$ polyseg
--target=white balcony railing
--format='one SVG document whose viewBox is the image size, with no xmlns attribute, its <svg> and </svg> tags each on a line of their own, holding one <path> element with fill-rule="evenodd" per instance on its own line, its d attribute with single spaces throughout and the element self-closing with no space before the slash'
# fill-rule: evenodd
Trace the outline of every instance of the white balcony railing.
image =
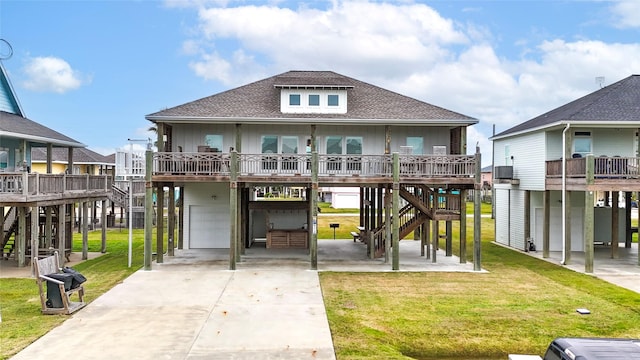
<svg viewBox="0 0 640 360">
<path fill-rule="evenodd" d="M 198 175 L 221 176 L 229 176 L 231 156 L 227 153 L 198 152 L 194 153 L 172 152 L 155 152 L 153 156 L 153 175 L 178 175 L 189 176 Z M 476 157 L 472 155 L 401 155 L 399 159 L 400 177 L 475 177 Z M 321 154 L 318 157 L 318 176 L 340 176 L 391 177 L 393 173 L 392 155 L 343 155 Z M 311 154 L 238 154 L 238 176 L 288 175 L 311 176 Z"/>
</svg>

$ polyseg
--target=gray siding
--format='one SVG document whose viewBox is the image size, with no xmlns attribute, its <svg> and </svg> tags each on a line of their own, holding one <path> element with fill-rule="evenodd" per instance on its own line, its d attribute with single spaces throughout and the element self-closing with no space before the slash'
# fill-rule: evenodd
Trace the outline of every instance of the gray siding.
<svg viewBox="0 0 640 360">
<path fill-rule="evenodd" d="M 496 199 L 496 210 L 495 229 L 496 227 L 495 236 L 495 241 L 501 244 L 510 245 L 509 220 L 509 196 L 510 190 L 506 189 L 496 189 L 495 193 Z"/>
<path fill-rule="evenodd" d="M 206 134 L 216 134 L 223 135 L 223 152 L 227 152 L 235 143 L 235 125 L 229 124 L 224 125 L 208 124 L 181 124 L 174 125 L 172 130 L 173 140 L 173 151 L 178 151 L 178 146 L 181 146 L 183 152 L 196 152 L 198 145 L 204 145 Z M 319 153 L 326 153 L 326 136 L 358 136 L 363 138 L 363 153 L 375 155 L 383 154 L 385 147 L 385 126 L 362 126 L 318 125 L 316 129 L 317 144 Z M 299 136 L 298 153 L 305 153 L 306 139 L 310 138 L 310 125 L 243 125 L 241 129 L 242 137 L 242 152 L 249 154 L 261 153 L 261 138 L 265 135 L 288 136 Z M 391 127 L 391 152 L 400 152 L 400 147 L 406 145 L 406 136 L 423 136 L 424 154 L 433 154 L 433 146 L 446 146 L 449 153 L 450 132 L 449 128 L 435 127 Z"/>
<path fill-rule="evenodd" d="M 513 190 L 510 193 L 510 242 L 512 247 L 523 250 L 525 249 L 524 222 L 524 203 L 525 191 Z"/>
<path fill-rule="evenodd" d="M 545 133 L 539 132 L 506 139 L 494 141 L 494 166 L 513 166 L 513 173 L 515 178 L 520 180 L 519 190 L 545 190 L 545 148 L 546 144 L 545 139 Z"/>
</svg>

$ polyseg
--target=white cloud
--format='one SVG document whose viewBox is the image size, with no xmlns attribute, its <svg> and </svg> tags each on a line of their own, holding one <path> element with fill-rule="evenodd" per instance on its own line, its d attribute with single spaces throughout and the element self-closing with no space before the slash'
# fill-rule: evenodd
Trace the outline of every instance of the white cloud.
<svg viewBox="0 0 640 360">
<path fill-rule="evenodd" d="M 636 0 L 620 0 L 611 6 L 611 11 L 615 17 L 613 26 L 620 28 L 636 28 L 640 27 L 640 2 Z"/>
<path fill-rule="evenodd" d="M 332 70 L 479 119 L 480 123 L 470 130 L 468 139 L 471 153 L 477 141 L 480 145 L 485 165 L 491 158 L 490 138 L 492 125 L 500 132 L 598 89 L 595 78 L 605 76 L 605 85 L 640 72 L 640 44 L 608 43 L 583 38 L 579 41 L 546 36 L 547 40 L 536 43 L 528 41 L 519 58 L 508 58 L 498 55 L 494 42 L 501 34 L 492 34 L 484 25 L 471 23 L 463 24 L 442 16 L 427 5 L 404 2 L 391 3 L 335 1 L 331 3 L 314 3 L 294 9 L 266 5 L 262 6 L 208 7 L 199 3 L 199 35 L 184 42 L 196 59 L 190 64 L 195 73 L 204 79 L 220 81 L 230 88 L 288 70 Z M 632 10 L 640 1 L 618 1 L 612 8 L 630 16 L 638 14 L 640 10 Z M 636 16 L 620 22 L 630 26 L 640 18 Z"/>
<path fill-rule="evenodd" d="M 85 83 L 90 82 L 90 79 L 83 79 L 82 74 L 72 68 L 65 60 L 54 57 L 36 57 L 28 60 L 23 70 L 28 78 L 23 82 L 23 86 L 28 89 L 41 92 L 55 92 L 60 94 L 77 89 Z"/>
<path fill-rule="evenodd" d="M 201 8 L 199 12 L 201 36 L 209 42 L 210 47 L 219 42 L 236 42 L 237 49 L 243 49 L 244 56 L 266 58 L 273 71 L 284 71 L 294 69 L 304 69 L 333 70 L 353 74 L 388 77 L 408 76 L 416 67 L 427 67 L 450 58 L 453 54 L 443 45 L 456 45 L 469 43 L 466 35 L 455 27 L 453 22 L 438 15 L 433 9 L 421 4 L 404 4 L 396 5 L 360 2 L 337 2 L 325 10 L 303 7 L 295 10 L 273 6 L 246 6 L 227 8 Z M 202 45 L 200 59 L 192 67 L 199 76 L 208 79 L 243 79 L 244 67 L 237 68 L 237 58 L 233 53 L 222 54 L 220 47 L 208 52 Z M 210 72 L 220 71 L 220 56 L 228 59 L 221 76 Z"/>
</svg>

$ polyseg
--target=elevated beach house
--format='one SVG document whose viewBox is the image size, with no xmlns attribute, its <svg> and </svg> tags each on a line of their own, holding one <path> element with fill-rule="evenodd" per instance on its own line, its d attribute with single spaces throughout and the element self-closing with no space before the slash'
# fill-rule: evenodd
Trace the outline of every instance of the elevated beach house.
<svg viewBox="0 0 640 360">
<path fill-rule="evenodd" d="M 451 253 L 451 222 L 459 222 L 461 229 L 461 260 L 465 261 L 466 221 L 464 194 L 480 182 L 480 154 L 467 155 L 466 128 L 476 123 L 476 119 L 413 99 L 331 71 L 291 71 L 145 116 L 157 126 L 159 151 L 151 154 L 150 185 L 158 190 L 158 208 L 164 204 L 162 188 L 167 188 L 171 199 L 176 188 L 180 188 L 179 232 L 174 241 L 173 229 L 168 230 L 175 246 L 191 249 L 219 248 L 228 249 L 230 268 L 234 269 L 247 247 L 262 246 L 273 253 L 283 248 L 299 248 L 308 250 L 311 269 L 317 266 L 317 217 L 318 189 L 324 187 L 356 187 L 360 189 L 360 224 L 355 237 L 367 244 L 366 250 L 371 258 L 391 255 L 393 269 L 399 268 L 398 241 L 419 229 L 424 251 L 431 244 L 435 260 L 440 221 L 446 222 L 446 250 Z M 302 201 L 257 201 L 257 189 L 279 187 L 303 189 Z M 155 226 L 158 232 L 158 261 L 162 261 L 164 241 L 162 216 L 158 216 Z M 169 227 L 177 221 L 169 218 Z"/>
<path fill-rule="evenodd" d="M 632 194 L 640 190 L 638 131 L 640 127 L 640 75 L 633 75 L 493 136 L 496 241 L 521 250 L 536 249 L 549 258 L 549 251 L 561 251 L 563 264 L 571 263 L 571 252 L 583 252 L 585 256 L 585 271 L 593 272 L 594 246 L 609 246 L 613 258 L 618 257 L 619 245 L 631 248 L 634 229 L 631 222 Z"/>
<path fill-rule="evenodd" d="M 61 150 L 67 152 L 67 162 L 63 168 L 74 168 L 73 154 L 75 149 L 86 146 L 77 141 L 27 118 L 20 104 L 3 66 L 0 61 L 0 209 L 0 216 L 3 232 L 0 242 L 3 258 L 14 258 L 19 266 L 25 266 L 28 260 L 40 256 L 47 256 L 57 250 L 61 256 L 60 263 L 64 263 L 64 255 L 68 255 L 71 251 L 74 204 L 79 204 L 83 210 L 80 218 L 84 231 L 83 258 L 87 258 L 87 224 L 89 203 L 105 202 L 111 189 L 111 178 L 107 175 L 77 174 L 68 174 L 54 169 L 55 165 L 53 159 L 54 151 Z M 36 148 L 43 153 L 44 163 L 38 172 L 33 171 L 32 153 Z M 105 233 L 103 228 L 103 247 Z"/>
</svg>

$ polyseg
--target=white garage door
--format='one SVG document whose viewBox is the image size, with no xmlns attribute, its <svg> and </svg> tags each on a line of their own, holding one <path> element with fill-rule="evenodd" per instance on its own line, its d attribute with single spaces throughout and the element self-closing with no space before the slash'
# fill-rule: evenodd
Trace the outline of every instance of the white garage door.
<svg viewBox="0 0 640 360">
<path fill-rule="evenodd" d="M 189 248 L 229 248 L 230 230 L 228 222 L 228 209 L 211 207 L 209 206 L 192 205 L 188 207 L 190 220 L 189 225 Z"/>
</svg>

